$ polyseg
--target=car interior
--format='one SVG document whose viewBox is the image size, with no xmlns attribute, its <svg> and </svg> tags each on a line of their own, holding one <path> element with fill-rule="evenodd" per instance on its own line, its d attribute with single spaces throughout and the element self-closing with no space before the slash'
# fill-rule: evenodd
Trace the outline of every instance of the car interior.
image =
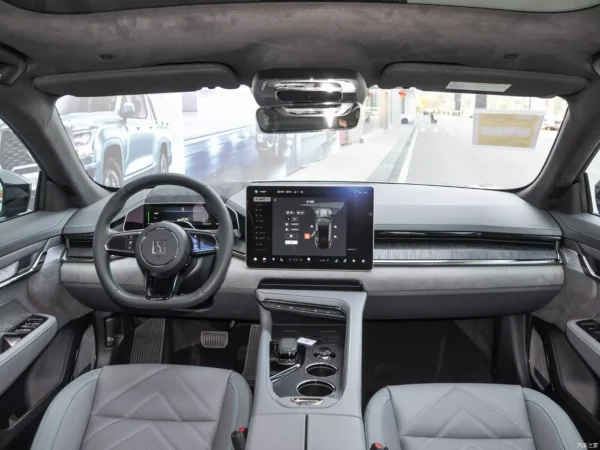
<svg viewBox="0 0 600 450">
<path fill-rule="evenodd" d="M 1 0 L 0 9 L 0 132 L 0 187 L 0 448 L 10 450 L 200 450 L 475 450 L 552 450 L 597 448 L 600 439 L 600 189 L 592 164 L 600 144 L 600 0 L 448 0 L 269 2 L 217 0 Z M 536 118 L 537 133 L 557 135 L 538 173 L 526 184 L 515 188 L 415 183 L 394 165 L 402 151 L 412 155 L 411 145 L 401 146 L 379 165 L 401 182 L 387 182 L 382 178 L 217 179 L 165 171 L 176 160 L 172 119 L 162 120 L 156 95 L 243 87 L 256 103 L 254 133 L 345 132 L 361 125 L 373 89 L 429 91 L 453 94 L 480 92 L 565 101 L 563 120 Z M 107 134 L 83 129 L 77 111 L 62 119 L 56 101 L 66 96 L 88 98 L 117 96 L 94 121 Z M 129 158 L 127 167 L 115 163 L 114 139 L 135 140 L 146 128 L 154 130 L 154 154 Z M 452 118 L 421 104 L 418 117 L 400 119 L 410 136 L 435 132 Z M 516 112 L 513 122 L 485 125 L 483 112 L 474 109 L 474 129 L 506 139 L 522 136 L 516 120 L 529 121 L 527 112 Z M 91 162 L 100 141 L 105 168 Z M 364 164 L 347 156 L 348 166 Z M 123 137 L 128 119 L 132 134 Z"/>
</svg>

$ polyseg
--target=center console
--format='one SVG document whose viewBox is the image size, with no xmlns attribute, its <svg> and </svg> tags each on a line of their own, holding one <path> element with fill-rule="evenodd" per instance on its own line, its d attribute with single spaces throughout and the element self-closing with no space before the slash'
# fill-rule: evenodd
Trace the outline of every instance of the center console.
<svg viewBox="0 0 600 450">
<path fill-rule="evenodd" d="M 315 450 L 337 448 L 365 450 L 361 407 L 362 335 L 362 317 L 367 293 L 357 289 L 345 291 L 313 290 L 306 286 L 307 290 L 257 289 L 256 294 L 261 314 L 261 332 L 256 377 L 254 405 L 246 450 L 279 450 L 283 441 L 289 450 Z"/>
<path fill-rule="evenodd" d="M 339 398 L 343 392 L 345 324 L 322 319 L 307 319 L 300 316 L 290 316 L 280 313 L 272 313 L 273 321 L 270 362 L 270 376 L 275 394 L 281 397 L 291 397 L 291 402 L 308 406 L 319 405 L 325 397 Z"/>
<path fill-rule="evenodd" d="M 260 308 L 261 326 L 252 418 L 250 423 L 246 450 L 281 450 L 282 442 L 287 450 L 316 450 L 338 448 L 349 450 L 365 450 L 362 416 L 361 391 L 362 357 L 362 323 L 366 294 L 361 284 L 347 279 L 331 283 L 278 279 L 262 280 L 255 294 Z M 320 270 L 371 270 L 373 263 L 373 188 L 363 186 L 271 186 L 257 185 L 247 187 L 246 263 L 250 269 L 279 269 Z"/>
</svg>

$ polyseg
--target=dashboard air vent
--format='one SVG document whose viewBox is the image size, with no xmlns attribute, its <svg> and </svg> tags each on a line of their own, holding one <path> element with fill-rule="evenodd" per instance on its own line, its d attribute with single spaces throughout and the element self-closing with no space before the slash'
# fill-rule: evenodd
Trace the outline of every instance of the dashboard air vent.
<svg viewBox="0 0 600 450">
<path fill-rule="evenodd" d="M 65 259 L 69 261 L 84 261 L 93 260 L 93 253 L 92 249 L 93 245 L 93 233 L 87 233 L 89 234 L 72 235 L 67 238 L 67 249 L 65 255 Z"/>
</svg>

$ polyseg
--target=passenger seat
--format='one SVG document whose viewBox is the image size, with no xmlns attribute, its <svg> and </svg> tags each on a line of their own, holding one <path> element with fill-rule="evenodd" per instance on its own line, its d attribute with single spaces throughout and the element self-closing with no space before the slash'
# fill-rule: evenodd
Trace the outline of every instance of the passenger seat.
<svg viewBox="0 0 600 450">
<path fill-rule="evenodd" d="M 476 384 L 418 384 L 386 387 L 377 392 L 369 402 L 365 415 L 365 433 L 368 449 L 377 442 L 390 450 L 505 450 L 566 450 L 582 448 L 583 441 L 571 420 L 561 408 L 546 396 L 530 389 L 508 385 Z"/>
</svg>

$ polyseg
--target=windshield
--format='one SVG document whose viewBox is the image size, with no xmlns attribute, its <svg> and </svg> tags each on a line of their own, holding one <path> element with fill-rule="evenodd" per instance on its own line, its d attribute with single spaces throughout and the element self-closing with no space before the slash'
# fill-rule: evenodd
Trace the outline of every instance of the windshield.
<svg viewBox="0 0 600 450">
<path fill-rule="evenodd" d="M 352 130 L 270 135 L 257 131 L 255 120 L 257 106 L 248 86 L 233 90 L 205 89 L 195 92 L 91 98 L 64 97 L 56 104 L 81 162 L 95 182 L 116 187 L 145 174 L 163 172 L 182 173 L 204 181 L 219 189 L 234 182 L 271 181 L 329 181 L 403 183 L 500 189 L 520 188 L 530 183 L 537 177 L 549 154 L 566 111 L 566 102 L 559 98 L 545 99 L 486 94 L 462 94 L 422 91 L 415 89 L 370 89 L 361 111 L 362 116 L 358 127 Z M 109 111 L 115 114 L 99 116 L 92 113 Z"/>
<path fill-rule="evenodd" d="M 56 106 L 59 114 L 64 115 L 75 113 L 96 112 L 114 112 L 116 107 L 117 97 L 113 96 L 107 97 L 89 97 L 85 98 L 69 96 L 65 96 L 58 100 Z"/>
</svg>

